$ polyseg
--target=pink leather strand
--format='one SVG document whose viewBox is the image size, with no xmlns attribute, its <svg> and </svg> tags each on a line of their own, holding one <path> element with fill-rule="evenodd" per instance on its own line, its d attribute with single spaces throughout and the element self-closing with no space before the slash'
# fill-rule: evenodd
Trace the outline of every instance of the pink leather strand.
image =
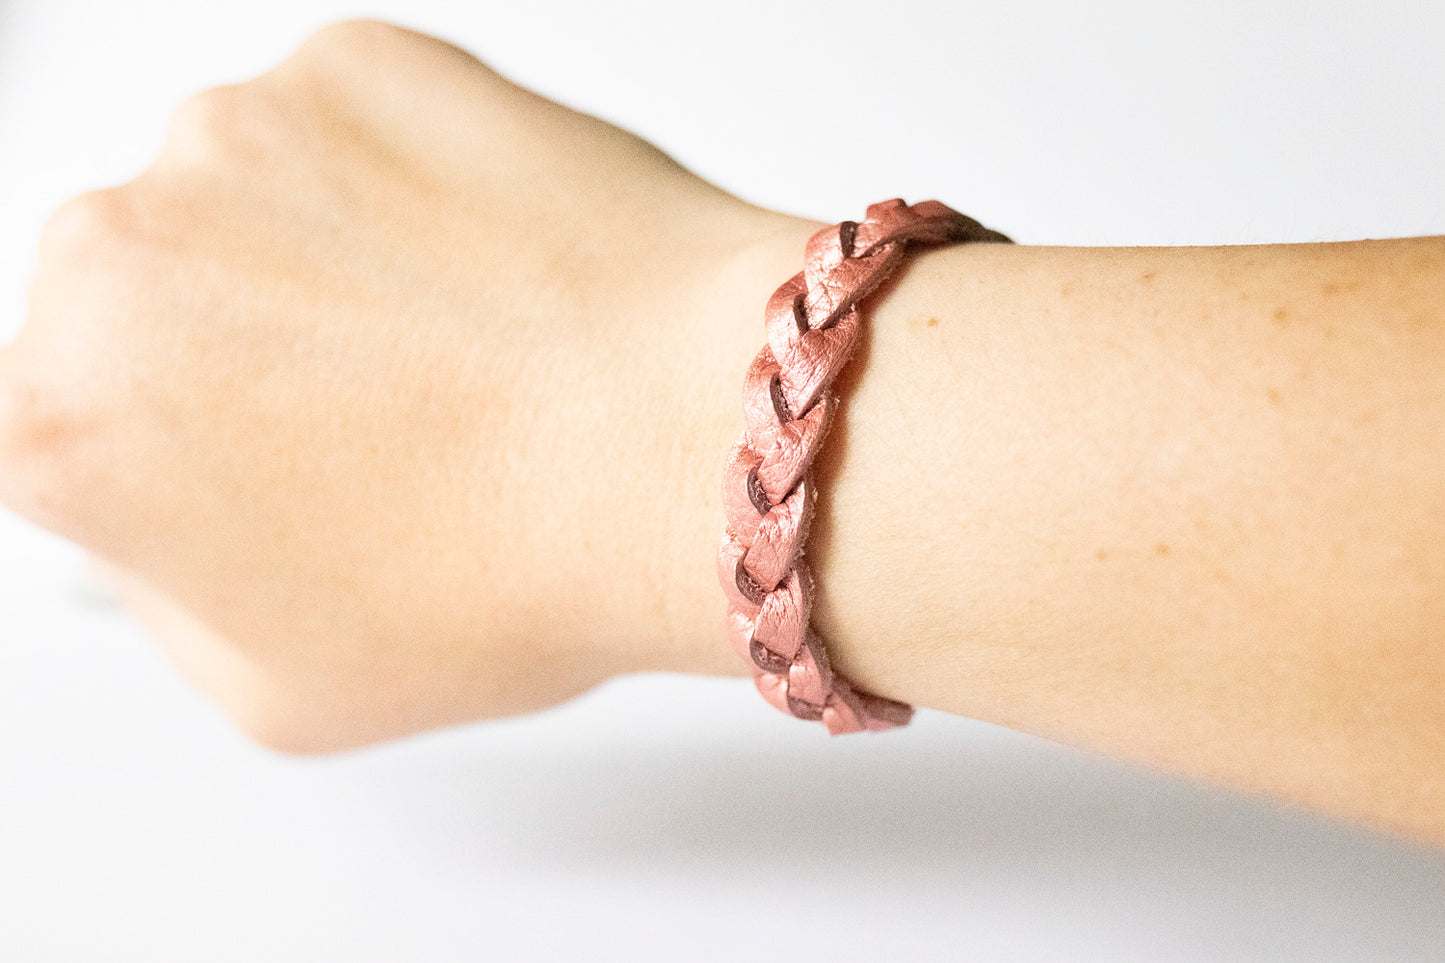
<svg viewBox="0 0 1445 963">
<path fill-rule="evenodd" d="M 816 495 L 811 468 L 836 406 L 831 385 L 853 354 L 866 297 L 901 266 L 910 246 L 976 242 L 1009 243 L 1010 239 L 933 199 L 909 206 L 900 198 L 869 205 L 863 222 L 846 221 L 818 231 L 805 246 L 804 270 L 782 284 L 770 298 L 765 311 L 767 342 L 748 369 L 744 386 L 745 429 L 730 455 L 724 472 L 723 491 L 727 523 L 718 555 L 718 576 L 728 601 L 728 637 L 736 653 L 753 665 L 757 690 L 776 708 L 802 719 L 822 722 L 832 734 L 884 730 L 908 724 L 915 710 L 910 705 L 858 690 L 830 666 L 823 639 L 809 626 L 814 579 L 802 553 Z"/>
</svg>

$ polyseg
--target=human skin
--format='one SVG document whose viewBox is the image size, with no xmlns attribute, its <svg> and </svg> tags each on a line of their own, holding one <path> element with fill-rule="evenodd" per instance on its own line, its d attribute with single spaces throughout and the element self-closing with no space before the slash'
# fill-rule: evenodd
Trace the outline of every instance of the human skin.
<svg viewBox="0 0 1445 963">
<path fill-rule="evenodd" d="M 0 501 L 87 548 L 180 668 L 260 743 L 293 752 L 325 752 L 556 704 L 623 672 L 662 671 L 748 676 L 727 645 L 715 569 L 722 461 L 741 426 L 742 374 L 763 341 L 762 308 L 821 223 L 754 207 L 700 180 L 640 139 L 515 86 L 454 46 L 382 23 L 328 27 L 264 77 L 197 96 L 178 110 L 155 164 L 132 182 L 70 201 L 45 226 L 27 326 L 0 355 Z M 844 405 L 816 466 L 820 496 L 807 551 L 819 579 L 814 619 L 834 661 L 859 687 L 1445 844 L 1445 472 L 1445 238 L 1331 244 L 1120 249 L 977 245 L 923 251 L 871 301 L 862 349 L 838 384 Z"/>
</svg>

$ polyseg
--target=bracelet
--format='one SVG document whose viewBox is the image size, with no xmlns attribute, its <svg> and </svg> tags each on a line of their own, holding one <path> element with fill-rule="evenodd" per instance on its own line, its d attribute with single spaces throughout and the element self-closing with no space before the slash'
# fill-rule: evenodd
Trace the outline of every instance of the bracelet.
<svg viewBox="0 0 1445 963">
<path fill-rule="evenodd" d="M 915 712 L 911 705 L 858 690 L 830 666 L 824 642 L 809 625 L 814 579 L 801 554 L 816 495 L 811 466 L 837 404 L 831 385 L 852 354 L 861 322 L 863 300 L 901 265 L 910 246 L 973 242 L 1011 243 L 1009 238 L 933 199 L 909 206 L 901 198 L 870 204 L 863 222 L 845 221 L 818 231 L 806 244 L 804 269 L 774 291 L 765 311 L 767 342 L 749 367 L 744 384 L 745 429 L 726 462 L 723 487 L 727 524 L 718 555 L 718 575 L 729 603 L 728 636 L 735 651 L 753 665 L 755 686 L 771 705 L 800 719 L 823 722 L 833 735 L 869 730 L 881 731 L 908 724 Z"/>
</svg>

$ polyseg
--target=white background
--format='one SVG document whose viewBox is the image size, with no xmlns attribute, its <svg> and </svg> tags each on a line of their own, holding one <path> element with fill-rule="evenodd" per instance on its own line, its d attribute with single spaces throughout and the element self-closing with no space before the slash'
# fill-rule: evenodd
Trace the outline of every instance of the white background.
<svg viewBox="0 0 1445 963">
<path fill-rule="evenodd" d="M 900 734 L 832 740 L 765 707 L 746 682 L 665 676 L 623 678 L 563 708 L 320 761 L 293 761 L 251 747 L 179 680 L 132 625 L 80 578 L 80 552 L 0 512 L 0 962 L 54 961 L 849 960 L 1445 960 L 1445 854 L 933 712 Z M 153 156 L 171 106 L 196 89 L 257 74 L 323 22 L 368 13 L 433 31 L 472 49 L 518 81 L 641 133 L 710 179 L 752 201 L 832 222 L 881 197 L 940 198 L 1027 243 L 1134 245 L 1307 241 L 1445 233 L 1445 6 L 1432 3 L 894 2 L 883 8 L 848 2 L 396 2 L 357 7 L 321 0 L 251 0 L 246 4 L 0 0 L 0 337 L 20 326 L 35 234 L 48 211 L 70 194 L 133 177 Z"/>
</svg>

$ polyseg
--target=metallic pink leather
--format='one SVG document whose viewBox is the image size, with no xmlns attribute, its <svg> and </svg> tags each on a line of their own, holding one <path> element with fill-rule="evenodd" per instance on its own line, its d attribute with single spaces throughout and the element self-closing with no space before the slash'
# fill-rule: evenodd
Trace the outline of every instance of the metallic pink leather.
<svg viewBox="0 0 1445 963">
<path fill-rule="evenodd" d="M 744 381 L 745 430 L 728 458 L 722 483 L 727 524 L 718 555 L 718 574 L 729 603 L 728 634 L 735 651 L 753 666 L 756 686 L 769 704 L 800 719 L 823 722 L 832 734 L 885 730 L 908 724 L 915 710 L 908 704 L 858 690 L 830 666 L 824 642 L 810 626 L 813 576 L 802 554 L 816 495 L 811 467 L 836 405 L 831 385 L 853 354 L 866 297 L 900 267 L 910 246 L 976 242 L 1010 243 L 1010 239 L 933 199 L 909 206 L 900 198 L 869 205 L 864 221 L 845 221 L 817 232 L 806 245 L 803 270 L 776 289 L 765 310 L 767 342 L 750 366 Z"/>
</svg>

